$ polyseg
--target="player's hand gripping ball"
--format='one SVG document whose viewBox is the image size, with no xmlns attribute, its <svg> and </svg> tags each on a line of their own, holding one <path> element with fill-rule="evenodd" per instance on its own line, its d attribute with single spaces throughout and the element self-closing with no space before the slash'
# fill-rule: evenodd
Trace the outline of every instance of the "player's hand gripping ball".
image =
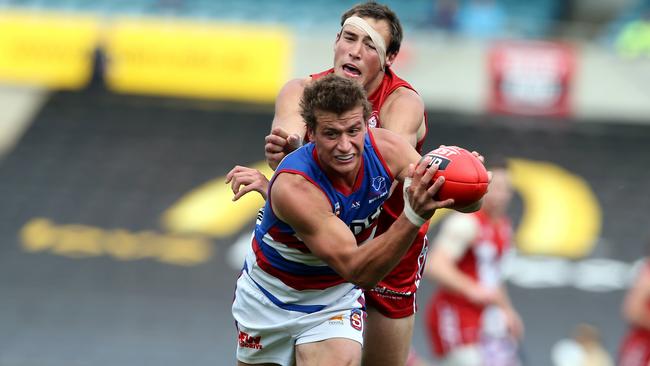
<svg viewBox="0 0 650 366">
<path fill-rule="evenodd" d="M 465 149 L 455 146 L 444 146 L 436 149 L 426 154 L 432 159 L 429 165 L 437 164 L 439 167 L 432 181 L 441 176 L 445 176 L 445 182 L 434 198 L 440 201 L 453 198 L 455 202 L 453 207 L 458 208 L 466 207 L 475 203 L 482 198 L 487 191 L 489 182 L 488 177 L 487 170 L 478 158 Z"/>
</svg>

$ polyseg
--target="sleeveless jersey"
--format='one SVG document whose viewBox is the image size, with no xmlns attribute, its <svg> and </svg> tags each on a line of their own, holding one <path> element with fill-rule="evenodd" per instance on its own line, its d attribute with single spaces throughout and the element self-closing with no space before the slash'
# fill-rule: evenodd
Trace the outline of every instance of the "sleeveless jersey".
<svg viewBox="0 0 650 366">
<path fill-rule="evenodd" d="M 371 300 L 381 313 L 392 318 L 398 318 L 411 315 L 416 311 L 415 299 L 409 300 L 410 305 L 397 299 L 413 296 L 417 290 L 421 278 L 428 249 L 426 237 L 429 226 L 428 221 L 420 230 L 413 243 L 397 265 L 378 285 L 375 292 L 377 296 L 376 302 Z M 417 92 L 409 83 L 395 75 L 390 68 L 386 68 L 383 80 L 377 89 L 368 98 L 372 106 L 372 113 L 367 122 L 369 127 L 378 128 L 383 128 L 380 116 L 380 112 L 387 98 L 398 88 L 403 87 Z M 401 182 L 393 191 L 399 194 L 394 194 L 385 202 L 377 227 L 376 236 L 384 233 L 402 212 L 404 207 L 402 192 L 403 187 Z M 425 112 L 425 132 L 420 140 L 416 144 L 416 149 L 421 155 L 423 146 L 428 130 Z M 334 72 L 333 68 L 323 72 L 311 75 L 314 80 Z"/>
<path fill-rule="evenodd" d="M 623 366 L 647 366 L 650 362 L 650 330 L 636 326 L 632 326 L 627 333 L 622 342 L 619 352 L 619 361 L 618 365 Z M 641 275 L 650 275 L 650 259 L 647 260 L 643 269 L 641 269 L 647 273 Z M 646 311 L 650 314 L 650 298 L 646 302 Z"/>
<path fill-rule="evenodd" d="M 256 226 L 252 242 L 254 258 L 249 257 L 246 261 L 244 270 L 260 290 L 270 300 L 279 307 L 288 310 L 306 313 L 314 313 L 334 303 L 351 292 L 359 292 L 357 297 L 361 297 L 361 289 L 346 281 L 324 262 L 313 254 L 290 226 L 276 217 L 269 198 L 265 206 L 262 220 Z M 352 192 L 342 192 L 333 185 L 319 165 L 316 151 L 313 143 L 307 144 L 285 157 L 278 167 L 269 187 L 269 193 L 276 176 L 280 174 L 296 174 L 302 176 L 321 190 L 330 202 L 332 211 L 337 216 L 351 229 L 360 245 L 373 236 L 381 206 L 388 196 L 393 178 L 392 174 L 375 146 L 372 135 L 369 130 L 365 138 L 362 165 Z"/>
<path fill-rule="evenodd" d="M 482 335 L 505 336 L 507 331 L 501 311 L 495 306 L 482 307 L 471 302 L 461 295 L 440 287 L 433 296 L 433 301 L 429 303 L 427 318 L 427 326 L 434 344 L 433 348 L 437 354 L 442 356 L 455 347 L 465 344 L 477 343 Z M 500 269 L 502 256 L 511 247 L 512 227 L 510 220 L 504 217 L 494 223 L 483 211 L 468 214 L 479 224 L 478 236 L 456 264 L 459 270 L 487 288 L 498 288 L 502 282 Z"/>
</svg>

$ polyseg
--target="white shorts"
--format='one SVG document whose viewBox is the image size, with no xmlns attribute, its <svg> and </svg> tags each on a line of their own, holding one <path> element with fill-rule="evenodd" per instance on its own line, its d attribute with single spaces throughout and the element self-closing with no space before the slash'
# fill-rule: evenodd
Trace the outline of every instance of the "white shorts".
<svg viewBox="0 0 650 366">
<path fill-rule="evenodd" d="M 366 313 L 359 301 L 359 296 L 353 291 L 349 296 L 334 304 L 314 313 L 304 313 L 282 309 L 269 300 L 257 287 L 245 271 L 238 280 L 232 310 L 236 322 L 238 333 L 237 360 L 247 363 L 276 363 L 282 365 L 290 365 L 295 363 L 295 345 L 315 342 L 333 338 L 348 338 L 363 345 L 363 331 Z"/>
</svg>

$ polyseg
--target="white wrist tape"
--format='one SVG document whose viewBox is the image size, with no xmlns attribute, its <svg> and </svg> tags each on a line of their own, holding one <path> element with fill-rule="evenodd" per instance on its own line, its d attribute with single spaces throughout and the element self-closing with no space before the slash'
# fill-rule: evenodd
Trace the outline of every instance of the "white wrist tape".
<svg viewBox="0 0 650 366">
<path fill-rule="evenodd" d="M 412 209 L 407 192 L 408 187 L 412 184 L 412 180 L 410 177 L 404 179 L 403 190 L 404 209 L 403 211 L 408 220 L 416 226 L 420 227 L 428 221 L 420 216 Z"/>
</svg>

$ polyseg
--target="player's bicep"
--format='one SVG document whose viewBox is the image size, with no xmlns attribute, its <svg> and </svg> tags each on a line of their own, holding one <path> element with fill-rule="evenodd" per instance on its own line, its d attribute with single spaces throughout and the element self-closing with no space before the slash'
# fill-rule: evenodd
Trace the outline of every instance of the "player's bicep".
<svg viewBox="0 0 650 366">
<path fill-rule="evenodd" d="M 346 265 L 356 246 L 356 240 L 349 228 L 333 212 L 330 204 L 324 193 L 311 183 L 299 176 L 291 174 L 280 174 L 273 185 L 271 191 L 272 209 L 277 216 L 293 228 L 297 236 L 301 239 L 314 255 L 318 257 L 343 276 L 346 270 Z"/>
<path fill-rule="evenodd" d="M 312 253 L 323 261 L 345 279 L 350 268 L 349 264 L 352 257 L 357 246 L 355 238 L 350 229 L 339 218 L 332 214 L 322 219 L 315 229 L 307 233 L 300 233 L 298 234 Z"/>
<path fill-rule="evenodd" d="M 382 123 L 382 127 L 390 130 L 398 134 L 407 140 L 411 146 L 416 146 L 419 133 L 423 133 L 424 111 L 424 105 L 421 98 L 413 91 L 409 89 L 401 89 L 393 93 L 380 112 L 380 116 Z"/>
</svg>

